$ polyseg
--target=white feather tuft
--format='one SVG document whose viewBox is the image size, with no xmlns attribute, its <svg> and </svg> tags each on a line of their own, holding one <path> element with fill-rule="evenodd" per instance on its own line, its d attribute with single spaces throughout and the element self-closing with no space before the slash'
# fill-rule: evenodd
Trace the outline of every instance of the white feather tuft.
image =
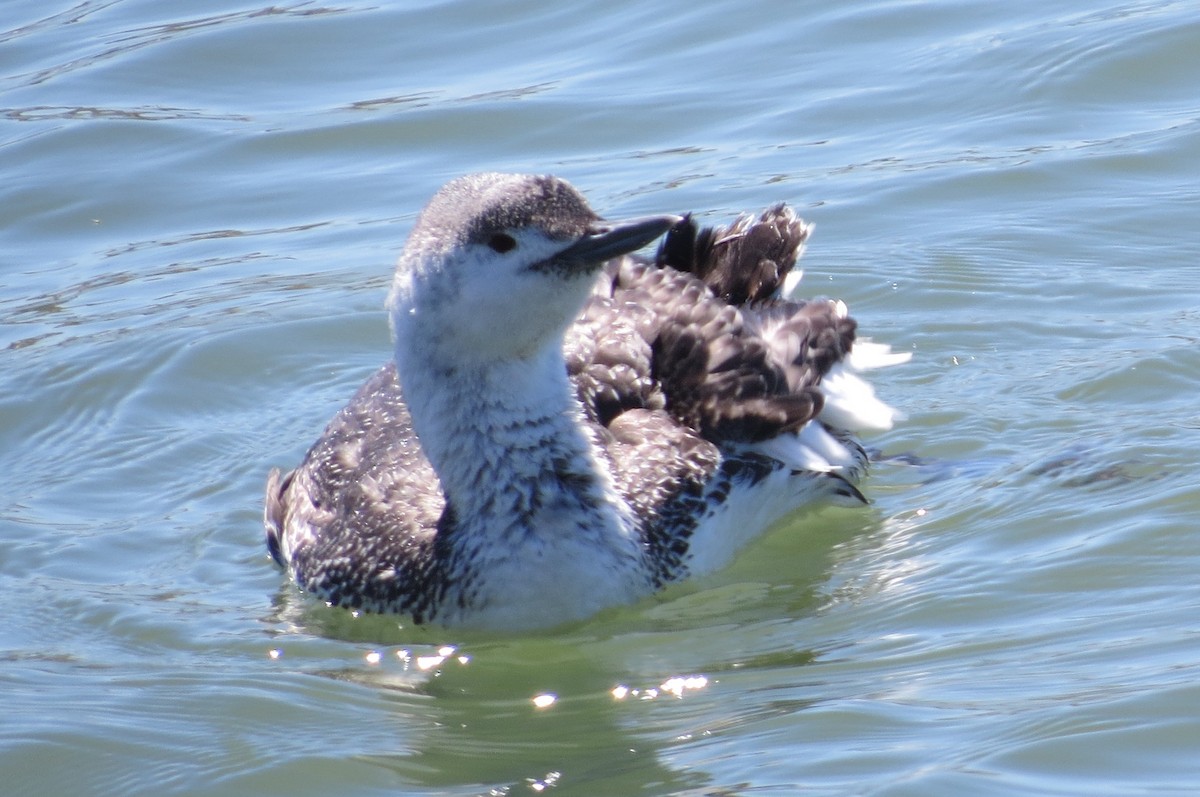
<svg viewBox="0 0 1200 797">
<path fill-rule="evenodd" d="M 912 358 L 912 352 L 893 352 L 890 346 L 865 339 L 859 339 L 854 344 L 846 360 L 849 367 L 855 371 L 862 371 L 906 363 Z"/>
<path fill-rule="evenodd" d="M 825 430 L 821 423 L 809 422 L 796 433 L 785 434 L 747 446 L 751 450 L 784 462 L 791 469 L 822 473 L 829 472 L 853 466 L 856 462 L 854 454 Z"/>
<path fill-rule="evenodd" d="M 838 364 L 823 378 L 820 387 L 826 401 L 819 417 L 823 421 L 839 428 L 854 431 L 890 429 L 901 416 L 899 412 L 876 397 L 873 387 L 867 382 L 842 364 Z"/>
<path fill-rule="evenodd" d="M 803 270 L 797 267 L 795 267 L 784 277 L 780 293 L 785 298 L 789 298 L 797 289 L 803 278 Z"/>
</svg>

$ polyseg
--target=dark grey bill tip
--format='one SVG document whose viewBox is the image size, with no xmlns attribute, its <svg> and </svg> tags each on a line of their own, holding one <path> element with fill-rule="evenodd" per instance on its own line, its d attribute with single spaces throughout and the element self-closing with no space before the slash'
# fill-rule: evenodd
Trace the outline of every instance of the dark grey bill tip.
<svg viewBox="0 0 1200 797">
<path fill-rule="evenodd" d="M 601 263 L 615 257 L 634 252 L 662 235 L 683 218 L 675 215 L 659 215 L 616 221 L 600 221 L 590 227 L 582 238 L 552 258 L 554 266 L 568 268 Z"/>
</svg>

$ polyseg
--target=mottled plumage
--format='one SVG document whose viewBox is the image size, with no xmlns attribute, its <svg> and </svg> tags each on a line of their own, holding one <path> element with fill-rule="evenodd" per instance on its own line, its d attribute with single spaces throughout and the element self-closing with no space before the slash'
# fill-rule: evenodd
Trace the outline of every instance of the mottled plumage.
<svg viewBox="0 0 1200 797">
<path fill-rule="evenodd" d="M 743 543 L 795 508 L 822 499 L 863 502 L 856 485 L 867 458 L 850 431 L 891 425 L 893 414 L 851 370 L 905 360 L 877 345 L 855 344 L 855 324 L 839 301 L 798 302 L 781 297 L 810 229 L 782 204 L 723 228 L 698 228 L 691 217 L 658 217 L 622 226 L 602 222 L 570 186 L 557 178 L 477 174 L 448 184 L 422 213 L 401 258 L 390 300 L 397 358 L 377 372 L 335 418 L 295 471 L 268 480 L 265 517 L 269 550 L 302 587 L 335 605 L 408 614 L 417 622 L 520 628 L 556 625 L 649 594 L 666 583 L 722 566 Z M 654 260 L 626 255 L 671 227 Z"/>
</svg>

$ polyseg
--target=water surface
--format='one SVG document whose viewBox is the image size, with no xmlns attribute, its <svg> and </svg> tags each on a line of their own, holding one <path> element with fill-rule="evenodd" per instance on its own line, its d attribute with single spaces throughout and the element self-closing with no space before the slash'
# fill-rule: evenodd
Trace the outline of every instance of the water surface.
<svg viewBox="0 0 1200 797">
<path fill-rule="evenodd" d="M 0 628 L 0 761 L 6 794 L 835 795 L 1128 795 L 1200 792 L 1200 555 L 1195 453 L 1200 447 L 1200 205 L 1194 166 L 1200 161 L 1200 11 L 1191 2 L 906 2 L 640 4 L 625 0 L 591 8 L 545 2 L 301 3 L 10 0 L 0 8 L 0 583 L 9 605 Z M 693 211 L 714 222 L 785 199 L 815 223 L 802 291 L 845 298 L 868 335 L 915 354 L 911 364 L 877 375 L 879 388 L 909 419 L 878 437 L 868 510 L 805 513 L 784 524 L 720 575 L 571 629 L 525 637 L 447 633 L 316 607 L 288 586 L 266 558 L 259 519 L 266 470 L 295 464 L 340 403 L 389 355 L 383 301 L 392 263 L 418 209 L 446 178 L 478 169 L 549 171 L 569 178 L 609 215 Z"/>
</svg>

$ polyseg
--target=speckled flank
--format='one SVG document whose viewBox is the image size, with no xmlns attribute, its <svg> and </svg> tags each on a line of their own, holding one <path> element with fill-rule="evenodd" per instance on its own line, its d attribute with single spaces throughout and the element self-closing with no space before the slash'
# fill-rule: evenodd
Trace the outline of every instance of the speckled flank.
<svg viewBox="0 0 1200 797">
<path fill-rule="evenodd" d="M 607 606 L 633 601 L 672 581 L 724 565 L 740 546 L 784 515 L 816 500 L 865 501 L 855 484 L 866 468 L 866 455 L 845 426 L 888 426 L 894 416 L 852 369 L 856 325 L 839 301 L 792 301 L 780 296 L 810 230 L 783 204 L 717 229 L 699 229 L 690 218 L 662 217 L 623 225 L 603 223 L 567 183 L 548 177 L 477 175 L 450 183 L 421 215 L 401 258 L 390 304 L 397 358 L 380 369 L 336 416 L 296 470 L 268 479 L 265 518 L 269 550 L 302 588 L 335 605 L 410 615 L 415 621 L 506 628 L 544 627 L 581 619 Z M 654 260 L 625 255 L 671 227 Z M 875 344 L 873 365 L 902 360 Z M 827 376 L 837 390 L 821 390 Z"/>
</svg>

